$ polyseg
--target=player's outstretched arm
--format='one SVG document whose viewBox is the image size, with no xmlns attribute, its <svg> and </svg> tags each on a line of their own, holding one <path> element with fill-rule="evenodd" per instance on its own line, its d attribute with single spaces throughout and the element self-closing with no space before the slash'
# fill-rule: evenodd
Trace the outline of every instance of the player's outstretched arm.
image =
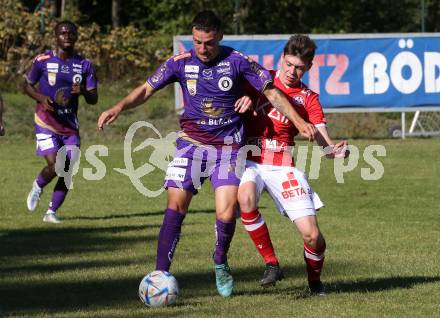
<svg viewBox="0 0 440 318">
<path fill-rule="evenodd" d="M 310 141 L 314 140 L 316 132 L 316 128 L 311 124 L 303 120 L 301 116 L 297 113 L 288 100 L 284 94 L 279 90 L 271 85 L 270 85 L 263 92 L 274 107 L 290 120 L 297 128 L 301 135 L 306 138 Z"/>
<path fill-rule="evenodd" d="M 335 144 L 330 137 L 326 128 L 327 127 L 318 127 L 317 129 L 316 140 L 317 144 L 323 148 L 327 158 L 333 159 L 334 158 L 346 158 L 349 156 L 348 143 L 345 139 Z"/>
<path fill-rule="evenodd" d="M 140 105 L 144 103 L 153 95 L 155 91 L 148 83 L 144 83 L 136 88 L 131 92 L 123 99 L 115 105 L 102 113 L 99 118 L 97 125 L 99 130 L 103 129 L 104 125 L 108 125 L 116 120 L 120 112 L 126 109 L 133 108 Z"/>
</svg>

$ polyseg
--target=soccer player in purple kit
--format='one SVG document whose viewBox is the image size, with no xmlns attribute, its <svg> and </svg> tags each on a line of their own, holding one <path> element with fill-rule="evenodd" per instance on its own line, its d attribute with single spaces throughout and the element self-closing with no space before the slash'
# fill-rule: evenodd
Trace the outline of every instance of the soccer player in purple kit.
<svg viewBox="0 0 440 318">
<path fill-rule="evenodd" d="M 242 84 L 244 78 L 255 88 L 265 94 L 272 103 L 296 125 L 303 136 L 312 139 L 316 131 L 312 125 L 308 124 L 297 114 L 283 94 L 272 86 L 272 79 L 269 72 L 243 54 L 220 44 L 223 35 L 220 20 L 212 11 L 202 11 L 197 14 L 192 22 L 193 49 L 170 58 L 159 67 L 154 74 L 122 100 L 101 114 L 98 120 L 99 129 L 113 122 L 122 110 L 135 107 L 147 101 L 156 91 L 173 82 L 179 82 L 183 91 L 184 111 L 180 118 L 181 131 L 178 135 L 175 159 L 168 165 L 164 185 L 167 190 L 168 201 L 159 235 L 156 262 L 156 270 L 169 271 L 173 255 L 181 234 L 181 226 L 193 197 L 197 192 L 197 187 L 209 177 L 215 194 L 216 221 L 215 225 L 216 241 L 213 258 L 215 270 L 217 290 L 222 297 L 229 297 L 232 293 L 234 284 L 227 258 L 227 253 L 235 231 L 238 186 L 240 181 L 234 170 L 237 164 L 237 155 L 243 139 L 243 124 L 241 113 L 247 111 L 250 105 L 244 102 Z M 222 153 L 225 145 L 229 146 L 228 154 Z M 205 174 L 209 170 L 209 176 Z"/>
<path fill-rule="evenodd" d="M 94 68 L 90 61 L 77 54 L 74 48 L 77 38 L 77 26 L 70 21 L 60 21 L 54 28 L 56 43 L 55 49 L 39 55 L 35 58 L 29 71 L 25 77 L 24 92 L 37 102 L 34 119 L 37 144 L 36 154 L 45 158 L 47 164 L 41 171 L 34 182 L 27 199 L 27 206 L 30 211 L 35 211 L 44 187 L 57 176 L 55 169 L 57 153 L 63 146 L 80 146 L 79 128 L 77 114 L 79 95 L 83 95 L 88 104 L 96 104 L 98 100 L 97 81 Z M 43 221 L 53 223 L 61 223 L 56 214 L 57 210 L 65 200 L 68 190 L 63 177 L 59 177 L 53 191 L 49 208 L 43 217 Z M 68 151 L 65 166 L 66 170 L 72 159 L 72 152 Z"/>
</svg>

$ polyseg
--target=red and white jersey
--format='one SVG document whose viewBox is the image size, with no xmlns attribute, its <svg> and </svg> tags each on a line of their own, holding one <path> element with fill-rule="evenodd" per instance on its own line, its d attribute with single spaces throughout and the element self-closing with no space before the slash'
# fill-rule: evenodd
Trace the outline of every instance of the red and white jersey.
<svg viewBox="0 0 440 318">
<path fill-rule="evenodd" d="M 253 101 L 257 116 L 248 113 L 245 117 L 245 129 L 246 143 L 250 145 L 257 145 L 261 150 L 261 155 L 253 156 L 249 151 L 247 159 L 262 164 L 267 164 L 281 166 L 294 166 L 294 162 L 292 158 L 292 152 L 294 144 L 294 138 L 299 132 L 295 126 L 283 115 L 270 104 L 264 94 L 256 91 L 250 87 L 246 87 L 246 92 Z M 279 78 L 279 71 L 270 71 L 274 81 L 273 85 L 282 91 L 287 97 L 294 108 L 303 119 L 317 127 L 326 125 L 326 121 L 319 99 L 319 95 L 309 89 L 306 85 L 301 82 L 299 86 L 294 88 L 286 87 L 282 84 Z"/>
</svg>

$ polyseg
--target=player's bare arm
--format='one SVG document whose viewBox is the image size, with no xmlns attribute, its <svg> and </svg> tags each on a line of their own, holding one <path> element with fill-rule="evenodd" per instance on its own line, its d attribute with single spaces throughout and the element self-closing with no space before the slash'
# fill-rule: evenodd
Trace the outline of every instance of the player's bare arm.
<svg viewBox="0 0 440 318">
<path fill-rule="evenodd" d="M 104 125 L 108 125 L 116 120 L 120 112 L 126 109 L 133 108 L 138 106 L 144 103 L 154 94 L 155 90 L 148 83 L 144 83 L 136 88 L 123 99 L 115 105 L 102 113 L 98 120 L 98 129 L 101 130 L 103 129 Z"/>
<path fill-rule="evenodd" d="M 278 110 L 285 116 L 295 125 L 302 136 L 306 138 L 310 141 L 314 140 L 316 132 L 316 128 L 311 124 L 304 121 L 291 105 L 283 93 L 276 88 L 271 85 L 270 84 L 263 92 L 268 99 L 274 107 Z"/>
<path fill-rule="evenodd" d="M 23 90 L 25 94 L 26 94 L 38 102 L 41 103 L 46 111 L 54 111 L 53 105 L 52 107 L 53 102 L 50 97 L 49 97 L 38 92 L 36 88 L 32 85 L 25 81 L 23 86 Z"/>
<path fill-rule="evenodd" d="M 327 158 L 333 159 L 334 158 L 347 158 L 349 155 L 349 150 L 347 149 L 348 143 L 345 139 L 335 144 L 330 137 L 326 128 L 327 127 L 317 127 L 316 140 L 317 144 L 323 148 Z"/>
<path fill-rule="evenodd" d="M 95 105 L 98 101 L 98 93 L 96 88 L 95 88 L 88 90 L 84 87 L 86 86 L 76 83 L 72 85 L 72 89 L 71 92 L 72 94 L 83 95 L 87 103 L 91 105 Z"/>
</svg>

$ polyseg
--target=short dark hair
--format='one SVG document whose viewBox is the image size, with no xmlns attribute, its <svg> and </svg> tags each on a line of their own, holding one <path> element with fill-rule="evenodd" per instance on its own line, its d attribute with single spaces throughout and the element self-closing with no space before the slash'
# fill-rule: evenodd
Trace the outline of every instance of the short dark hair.
<svg viewBox="0 0 440 318">
<path fill-rule="evenodd" d="M 300 34 L 295 35 L 291 36 L 285 46 L 283 51 L 284 55 L 290 55 L 297 56 L 302 59 L 305 63 L 310 64 L 313 60 L 315 53 L 316 48 L 317 48 L 315 43 L 309 36 Z"/>
<path fill-rule="evenodd" d="M 54 32 L 57 33 L 57 32 L 62 25 L 67 25 L 71 26 L 77 33 L 77 26 L 72 21 L 68 20 L 64 20 L 59 22 L 55 25 L 54 30 Z"/>
<path fill-rule="evenodd" d="M 219 17 L 212 11 L 208 10 L 204 10 L 204 11 L 199 12 L 194 18 L 192 22 L 192 28 L 194 28 L 198 30 L 202 30 L 207 32 L 214 31 L 216 32 L 221 31 L 222 27 L 222 23 Z"/>
</svg>

